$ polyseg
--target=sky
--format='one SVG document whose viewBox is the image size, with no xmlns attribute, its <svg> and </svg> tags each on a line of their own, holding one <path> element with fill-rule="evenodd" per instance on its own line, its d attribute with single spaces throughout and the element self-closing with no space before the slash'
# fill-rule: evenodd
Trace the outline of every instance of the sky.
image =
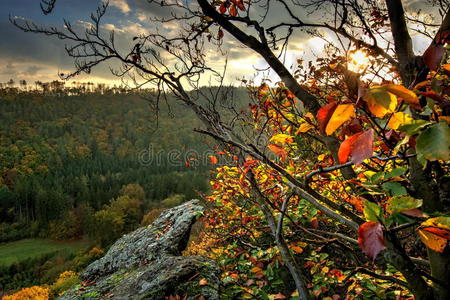
<svg viewBox="0 0 450 300">
<path fill-rule="evenodd" d="M 65 52 L 64 47 L 65 42 L 53 37 L 48 37 L 30 33 L 24 33 L 9 22 L 9 16 L 23 18 L 42 24 L 61 26 L 64 18 L 70 21 L 76 27 L 82 28 L 92 12 L 95 11 L 100 2 L 99 0 L 58 0 L 54 11 L 48 15 L 44 15 L 40 9 L 38 0 L 0 0 L 0 82 L 5 82 L 12 78 L 16 81 L 24 79 L 31 85 L 36 81 L 50 81 L 58 79 L 58 74 L 67 73 L 74 70 L 73 61 Z M 146 0 L 110 0 L 108 9 L 103 21 L 103 30 L 114 29 L 120 43 L 125 47 L 132 45 L 132 38 L 140 33 L 155 29 L 149 19 L 150 17 L 167 15 L 167 10 L 153 6 L 149 6 Z M 243 77 L 252 78 L 256 68 L 263 69 L 267 67 L 264 61 L 251 51 L 241 46 L 227 34 L 224 39 L 224 47 L 229 60 L 227 76 L 227 81 L 232 82 Z M 287 56 L 286 65 L 292 65 L 297 59 L 306 55 L 311 58 L 315 54 L 320 54 L 323 43 L 320 39 L 311 38 L 304 34 L 296 36 L 293 40 Z M 113 83 L 119 83 L 118 79 L 112 75 L 107 64 L 95 68 L 90 74 L 83 74 L 71 80 Z M 224 56 L 215 49 L 207 48 L 207 54 L 210 64 L 214 67 L 219 69 L 223 66 Z M 170 35 L 179 29 L 169 26 L 160 29 L 165 34 Z M 417 6 L 422 0 L 409 0 L 408 5 Z M 423 40 L 419 40 L 415 42 L 420 49 Z"/>
</svg>

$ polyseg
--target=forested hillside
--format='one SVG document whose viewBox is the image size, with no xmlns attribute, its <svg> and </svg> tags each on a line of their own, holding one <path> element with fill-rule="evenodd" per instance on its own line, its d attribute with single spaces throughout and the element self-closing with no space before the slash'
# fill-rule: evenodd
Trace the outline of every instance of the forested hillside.
<svg viewBox="0 0 450 300">
<path fill-rule="evenodd" d="M 7 241 L 29 236 L 52 236 L 51 228 L 61 231 L 60 222 L 67 222 L 71 214 L 78 215 L 74 219 L 83 219 L 87 213 L 98 211 L 112 199 L 118 196 L 122 186 L 133 183 L 140 185 L 146 194 L 142 204 L 146 208 L 158 206 L 158 202 L 170 196 L 179 194 L 186 199 L 196 197 L 196 193 L 207 189 L 207 166 L 202 163 L 185 162 L 196 157 L 195 151 L 200 153 L 208 147 L 206 139 L 191 130 L 200 125 L 187 108 L 176 105 L 174 99 L 159 106 L 158 116 L 143 96 L 151 98 L 152 94 L 148 91 L 141 95 L 136 93 L 91 92 L 72 95 L 67 91 L 43 95 L 39 92 L 20 92 L 14 89 L 4 89 L 0 97 L 0 217 L 2 221 L 0 241 Z M 83 234 L 83 228 L 79 228 L 77 235 Z"/>
</svg>

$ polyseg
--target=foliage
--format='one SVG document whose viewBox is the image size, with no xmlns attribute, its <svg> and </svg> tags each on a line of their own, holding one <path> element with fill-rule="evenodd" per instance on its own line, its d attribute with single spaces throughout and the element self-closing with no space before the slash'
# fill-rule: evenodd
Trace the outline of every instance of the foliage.
<svg viewBox="0 0 450 300">
<path fill-rule="evenodd" d="M 50 293 L 49 289 L 44 287 L 38 286 L 32 286 L 34 287 L 25 288 L 9 296 L 5 296 L 1 299 L 10 300 L 45 300 L 49 299 L 49 293 Z"/>
</svg>

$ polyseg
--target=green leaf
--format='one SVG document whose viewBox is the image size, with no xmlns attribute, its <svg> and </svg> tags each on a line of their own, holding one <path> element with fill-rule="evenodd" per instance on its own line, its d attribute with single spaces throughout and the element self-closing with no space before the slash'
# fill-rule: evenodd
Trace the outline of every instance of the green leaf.
<svg viewBox="0 0 450 300">
<path fill-rule="evenodd" d="M 409 196 L 396 196 L 388 200 L 388 209 L 391 213 L 400 212 L 405 210 L 414 209 L 419 207 L 422 206 L 423 200 L 414 198 Z"/>
<path fill-rule="evenodd" d="M 416 149 L 418 153 L 428 160 L 432 161 L 437 160 L 450 160 L 450 128 L 448 122 L 442 121 L 438 123 L 431 126 L 426 129 L 418 136 L 417 140 Z"/>
<path fill-rule="evenodd" d="M 424 120 L 414 120 L 414 121 L 408 124 L 400 125 L 398 128 L 398 130 L 405 132 L 407 135 L 411 136 L 415 134 L 422 128 L 432 123 L 429 122 Z"/>
<path fill-rule="evenodd" d="M 385 182 L 387 183 L 382 184 L 382 188 L 392 196 L 398 196 L 407 194 L 406 188 L 397 182 Z"/>
<path fill-rule="evenodd" d="M 375 203 L 365 200 L 364 203 L 364 211 L 363 211 L 365 219 L 369 222 L 378 222 L 380 218 L 381 220 L 382 211 L 381 207 L 380 207 Z"/>
<path fill-rule="evenodd" d="M 391 178 L 394 177 L 400 176 L 404 174 L 408 168 L 398 167 L 387 173 L 385 177 L 386 180 Z"/>
</svg>

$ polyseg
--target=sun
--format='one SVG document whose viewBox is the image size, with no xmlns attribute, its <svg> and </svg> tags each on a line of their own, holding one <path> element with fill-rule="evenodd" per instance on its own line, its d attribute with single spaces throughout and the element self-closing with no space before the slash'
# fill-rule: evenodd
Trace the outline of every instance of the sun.
<svg viewBox="0 0 450 300">
<path fill-rule="evenodd" d="M 349 55 L 348 64 L 348 69 L 351 71 L 359 73 L 363 71 L 370 63 L 370 60 L 365 51 L 359 50 L 353 52 Z"/>
</svg>

